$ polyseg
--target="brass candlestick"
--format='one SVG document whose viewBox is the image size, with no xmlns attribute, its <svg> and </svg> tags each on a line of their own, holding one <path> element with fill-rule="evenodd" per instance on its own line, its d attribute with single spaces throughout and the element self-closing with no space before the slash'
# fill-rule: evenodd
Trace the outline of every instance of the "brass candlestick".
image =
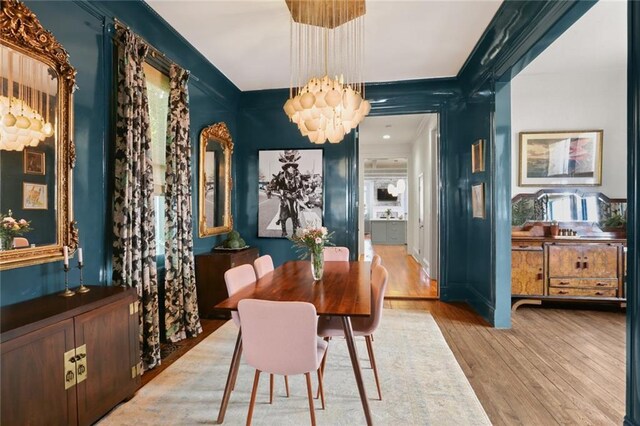
<svg viewBox="0 0 640 426">
<path fill-rule="evenodd" d="M 76 291 L 79 293 L 85 293 L 90 291 L 90 288 L 84 286 L 83 281 L 83 276 L 82 271 L 83 267 L 83 263 L 79 262 L 78 264 L 78 268 L 80 273 L 80 286 Z"/>
<path fill-rule="evenodd" d="M 64 264 L 65 280 L 65 291 L 59 294 L 61 296 L 66 297 L 70 297 L 75 295 L 75 292 L 69 289 L 68 278 L 69 267 L 68 264 Z"/>
</svg>

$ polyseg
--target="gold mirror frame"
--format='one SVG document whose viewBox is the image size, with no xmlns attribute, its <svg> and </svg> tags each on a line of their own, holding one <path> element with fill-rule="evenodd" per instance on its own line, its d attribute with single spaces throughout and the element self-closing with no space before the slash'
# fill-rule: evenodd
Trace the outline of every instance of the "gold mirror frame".
<svg viewBox="0 0 640 426">
<path fill-rule="evenodd" d="M 231 169 L 231 159 L 233 151 L 233 144 L 231 136 L 225 122 L 221 122 L 205 128 L 201 132 L 200 136 L 199 165 L 199 235 L 201 238 L 230 232 L 233 227 L 233 220 L 231 212 L 231 190 L 232 186 Z M 204 164 L 207 145 L 208 141 L 214 141 L 221 145 L 224 156 L 223 160 L 225 164 L 224 189 L 224 202 L 223 225 L 211 227 L 207 226 L 205 211 L 205 168 Z"/>
<path fill-rule="evenodd" d="M 73 219 L 72 174 L 76 158 L 75 147 L 72 141 L 73 117 L 73 105 L 72 101 L 76 72 L 69 62 L 69 55 L 50 32 L 44 29 L 34 13 L 22 3 L 16 0 L 2 0 L 0 10 L 0 43 L 47 65 L 55 70 L 58 83 L 58 90 L 56 150 L 56 243 L 38 247 L 0 251 L 0 270 L 63 260 L 63 246 L 68 246 L 72 253 L 78 246 L 79 238 L 77 224 Z"/>
</svg>

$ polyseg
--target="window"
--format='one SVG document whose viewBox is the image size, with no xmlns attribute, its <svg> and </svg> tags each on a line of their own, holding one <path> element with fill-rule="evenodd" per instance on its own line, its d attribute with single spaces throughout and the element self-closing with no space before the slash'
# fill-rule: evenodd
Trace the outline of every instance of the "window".
<svg viewBox="0 0 640 426">
<path fill-rule="evenodd" d="M 166 141 L 167 121 L 170 86 L 169 77 L 149 64 L 145 63 L 144 68 L 145 73 L 150 116 L 154 189 L 154 200 L 156 216 L 156 253 L 157 257 L 164 256 L 165 236 L 165 218 L 164 205 L 166 161 Z"/>
</svg>

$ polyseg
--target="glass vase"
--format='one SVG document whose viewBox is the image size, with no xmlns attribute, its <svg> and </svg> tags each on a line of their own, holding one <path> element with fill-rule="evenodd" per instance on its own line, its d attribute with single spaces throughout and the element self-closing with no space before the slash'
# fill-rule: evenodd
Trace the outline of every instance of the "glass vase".
<svg viewBox="0 0 640 426">
<path fill-rule="evenodd" d="M 324 257 L 323 250 L 318 251 L 317 253 L 312 251 L 310 254 L 311 260 L 310 260 L 312 276 L 315 281 L 318 281 L 322 279 L 324 268 Z"/>
<path fill-rule="evenodd" d="M 4 251 L 13 249 L 13 237 L 7 236 L 1 238 L 0 249 L 0 250 Z"/>
</svg>

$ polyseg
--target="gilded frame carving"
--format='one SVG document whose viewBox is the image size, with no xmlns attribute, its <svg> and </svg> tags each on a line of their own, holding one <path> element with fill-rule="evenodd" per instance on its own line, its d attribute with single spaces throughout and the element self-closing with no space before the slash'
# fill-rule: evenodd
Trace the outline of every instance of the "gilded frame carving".
<svg viewBox="0 0 640 426">
<path fill-rule="evenodd" d="M 75 147 L 72 140 L 73 124 L 73 94 L 76 71 L 70 63 L 68 53 L 49 31 L 43 28 L 35 14 L 24 4 L 16 0 L 2 0 L 0 7 L 0 43 L 10 48 L 44 63 L 51 67 L 57 74 L 59 100 L 57 106 L 56 167 L 56 244 L 15 250 L 0 251 L 0 270 L 63 260 L 63 246 L 68 246 L 72 252 L 78 247 L 79 239 L 77 224 L 73 218 L 72 172 L 76 161 Z"/>
<path fill-rule="evenodd" d="M 232 181 L 231 172 L 233 147 L 234 145 L 230 134 L 228 128 L 224 122 L 220 122 L 203 129 L 200 134 L 198 186 L 199 190 L 199 237 L 207 237 L 230 232 L 233 227 L 233 218 L 231 212 L 231 199 Z M 215 141 L 221 145 L 225 167 L 224 186 L 224 205 L 223 222 L 221 226 L 208 226 L 205 214 L 205 184 L 206 180 L 205 171 L 205 154 L 208 141 Z"/>
</svg>

